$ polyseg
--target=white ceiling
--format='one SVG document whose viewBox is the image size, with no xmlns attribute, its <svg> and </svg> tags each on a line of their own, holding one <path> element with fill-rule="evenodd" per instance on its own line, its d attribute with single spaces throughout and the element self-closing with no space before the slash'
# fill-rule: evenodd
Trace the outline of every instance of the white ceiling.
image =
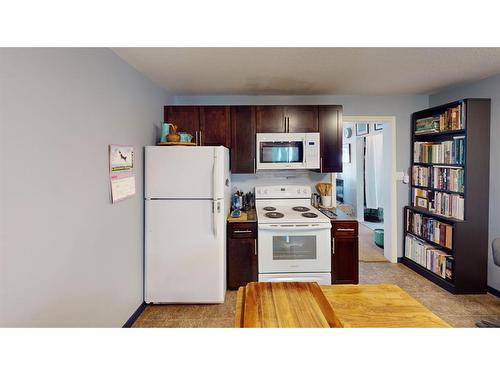
<svg viewBox="0 0 500 375">
<path fill-rule="evenodd" d="M 480 79 L 500 73 L 500 48 L 113 48 L 114 52 L 131 65 L 174 95 L 305 95 L 324 94 L 347 95 L 381 95 L 428 94 L 443 88 Z"/>
</svg>

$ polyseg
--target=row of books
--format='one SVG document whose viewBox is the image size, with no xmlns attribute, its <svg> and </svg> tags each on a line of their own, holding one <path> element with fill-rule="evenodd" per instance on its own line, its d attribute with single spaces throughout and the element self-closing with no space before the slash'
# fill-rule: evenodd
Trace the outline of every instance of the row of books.
<svg viewBox="0 0 500 375">
<path fill-rule="evenodd" d="M 464 220 L 464 198 L 457 194 L 440 192 L 438 191 L 430 191 L 425 189 L 413 188 L 413 205 L 437 214 L 461 220 Z"/>
<path fill-rule="evenodd" d="M 445 167 L 436 166 L 433 168 L 432 179 L 432 187 L 436 189 L 446 190 L 450 191 L 464 193 L 464 172 L 463 168 Z"/>
<path fill-rule="evenodd" d="M 431 172 L 431 168 L 429 167 L 420 166 L 416 165 L 413 165 L 412 170 L 412 183 L 413 185 L 417 185 L 423 187 L 428 187 L 429 185 L 429 180 Z"/>
<path fill-rule="evenodd" d="M 462 167 L 435 166 L 429 167 L 414 165 L 412 168 L 412 184 L 421 187 L 431 187 L 435 189 L 446 190 L 453 192 L 464 193 L 464 171 Z"/>
<path fill-rule="evenodd" d="M 453 243 L 453 226 L 445 223 L 438 220 L 407 209 L 406 212 L 406 230 L 429 241 L 433 242 L 449 249 L 452 249 Z"/>
<path fill-rule="evenodd" d="M 456 107 L 447 109 L 446 111 L 438 115 L 419 119 L 416 120 L 415 130 L 415 134 L 421 134 L 436 133 L 454 130 L 465 129 L 465 103 L 461 103 Z"/>
<path fill-rule="evenodd" d="M 407 234 L 405 240 L 405 257 L 410 259 L 445 279 L 452 280 L 453 276 L 453 266 L 454 260 L 452 256 L 441 250 L 435 248 L 429 244 L 413 236 Z"/>
<path fill-rule="evenodd" d="M 449 141 L 435 142 L 414 142 L 414 162 L 419 163 L 463 164 L 465 163 L 465 136 L 460 136 L 458 137 L 453 137 L 453 140 Z"/>
</svg>

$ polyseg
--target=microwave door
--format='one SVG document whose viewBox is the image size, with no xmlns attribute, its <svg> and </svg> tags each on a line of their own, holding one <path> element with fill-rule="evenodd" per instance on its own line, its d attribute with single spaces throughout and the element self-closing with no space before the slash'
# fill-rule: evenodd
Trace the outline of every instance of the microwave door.
<svg viewBox="0 0 500 375">
<path fill-rule="evenodd" d="M 300 169 L 305 167 L 304 160 L 305 157 L 304 140 L 298 140 L 296 141 L 263 141 L 259 142 L 257 151 L 258 155 L 258 169 Z"/>
</svg>

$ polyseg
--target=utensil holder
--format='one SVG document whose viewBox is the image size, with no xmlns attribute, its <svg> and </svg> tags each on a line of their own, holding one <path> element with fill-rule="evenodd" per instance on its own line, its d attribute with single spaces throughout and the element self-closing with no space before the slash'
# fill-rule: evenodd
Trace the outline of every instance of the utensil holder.
<svg viewBox="0 0 500 375">
<path fill-rule="evenodd" d="M 321 196 L 321 200 L 322 206 L 328 208 L 332 207 L 332 196 L 330 195 L 326 195 L 328 196 Z"/>
</svg>

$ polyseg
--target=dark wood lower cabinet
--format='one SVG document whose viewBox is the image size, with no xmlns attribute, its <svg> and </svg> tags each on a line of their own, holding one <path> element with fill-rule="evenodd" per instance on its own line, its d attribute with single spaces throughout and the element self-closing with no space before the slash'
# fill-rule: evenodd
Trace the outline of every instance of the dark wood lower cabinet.
<svg viewBox="0 0 500 375">
<path fill-rule="evenodd" d="M 258 281 L 258 265 L 257 242 L 257 224 L 245 222 L 243 223 L 228 223 L 227 247 L 227 288 L 233 290 L 237 289 L 241 286 L 245 286 L 248 282 Z"/>
<path fill-rule="evenodd" d="M 332 256 L 331 260 L 332 276 L 332 284 L 359 284 L 359 264 L 358 223 L 355 221 L 342 222 L 332 222 Z"/>
</svg>

